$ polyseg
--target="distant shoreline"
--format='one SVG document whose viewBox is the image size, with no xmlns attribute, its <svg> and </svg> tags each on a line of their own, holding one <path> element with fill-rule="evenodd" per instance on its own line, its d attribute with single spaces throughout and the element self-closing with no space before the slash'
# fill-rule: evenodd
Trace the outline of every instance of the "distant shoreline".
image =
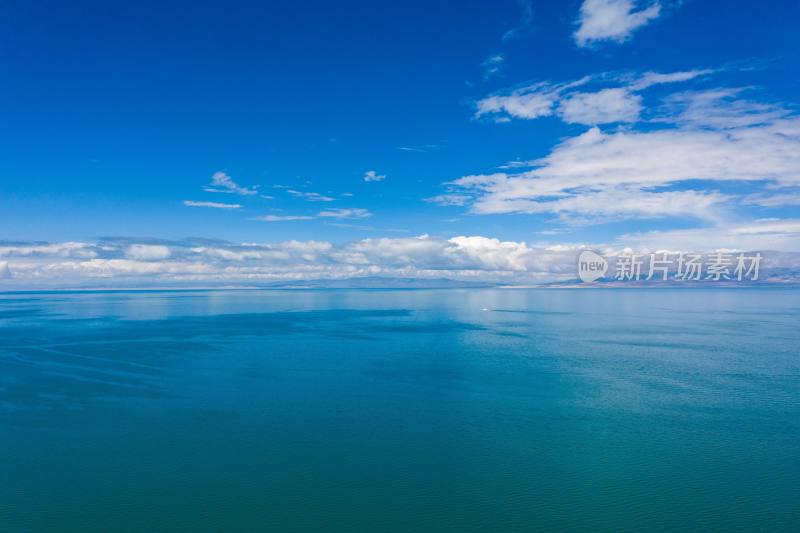
<svg viewBox="0 0 800 533">
<path fill-rule="evenodd" d="M 0 295 L 17 294 L 74 293 L 110 293 L 171 292 L 256 291 L 383 291 L 457 290 L 556 290 L 560 289 L 579 290 L 666 290 L 670 289 L 691 290 L 716 289 L 724 290 L 763 289 L 800 289 L 800 283 L 765 282 L 745 284 L 741 283 L 659 284 L 641 284 L 637 285 L 616 283 L 531 285 L 461 286 L 432 286 L 428 287 L 400 286 L 395 287 L 345 286 L 330 287 L 318 286 L 283 286 L 267 287 L 245 286 L 208 286 L 186 287 L 61 287 L 6 289 L 0 289 Z"/>
</svg>

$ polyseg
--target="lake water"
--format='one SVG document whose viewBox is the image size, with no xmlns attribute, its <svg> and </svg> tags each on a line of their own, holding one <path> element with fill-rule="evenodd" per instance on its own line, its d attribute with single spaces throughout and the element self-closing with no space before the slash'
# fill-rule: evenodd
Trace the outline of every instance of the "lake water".
<svg viewBox="0 0 800 533">
<path fill-rule="evenodd" d="M 791 289 L 691 290 L 482 290 L 101 292 L 0 295 L 0 531 L 366 531 L 586 529 L 620 530 L 645 529 L 798 530 L 800 526 L 800 291 Z"/>
</svg>

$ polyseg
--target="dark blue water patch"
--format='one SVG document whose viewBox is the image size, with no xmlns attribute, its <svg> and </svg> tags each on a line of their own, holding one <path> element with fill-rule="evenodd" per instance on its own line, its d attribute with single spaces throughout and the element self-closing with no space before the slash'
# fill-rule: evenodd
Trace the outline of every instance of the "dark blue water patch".
<svg viewBox="0 0 800 533">
<path fill-rule="evenodd" d="M 335 310 L 229 314 L 175 317 L 153 320 L 131 320 L 114 317 L 72 318 L 50 321 L 45 325 L 33 324 L 4 327 L 0 346 L 12 346 L 16 344 L 45 344 L 106 342 L 126 340 L 141 340 L 143 336 L 153 339 L 162 339 L 206 337 L 223 338 L 227 337 L 285 335 L 301 333 L 316 333 L 322 335 L 359 338 L 354 332 L 372 330 L 376 326 L 368 320 L 402 319 L 411 316 L 411 310 L 350 310 Z M 470 327 L 454 325 L 449 327 Z"/>
<path fill-rule="evenodd" d="M 438 320 L 439 321 L 421 322 L 404 322 L 367 324 L 360 327 L 368 331 L 384 333 L 405 333 L 416 334 L 420 333 L 431 334 L 451 333 L 461 331 L 483 331 L 487 329 L 485 326 L 474 324 L 450 320 L 446 321 Z"/>
<path fill-rule="evenodd" d="M 73 318 L 52 318 L 45 322 L 4 327 L 0 347 L 0 367 L 13 370 L 13 379 L 0 382 L 0 402 L 18 407 L 24 399 L 29 406 L 53 404 L 64 399 L 79 402 L 99 398 L 159 397 L 168 394 L 162 381 L 164 374 L 193 360 L 207 360 L 210 353 L 225 350 L 225 346 L 239 339 L 263 339 L 266 351 L 279 339 L 312 337 L 351 342 L 375 341 L 396 334 L 439 335 L 463 331 L 483 331 L 484 327 L 455 320 L 416 321 L 408 309 L 333 309 L 325 310 L 170 317 L 156 320 L 132 320 L 115 317 Z M 277 343 L 280 353 L 291 353 L 291 349 Z"/>
<path fill-rule="evenodd" d="M 0 309 L 0 320 L 26 318 L 45 315 L 45 311 L 40 308 L 17 308 L 15 309 Z"/>
</svg>

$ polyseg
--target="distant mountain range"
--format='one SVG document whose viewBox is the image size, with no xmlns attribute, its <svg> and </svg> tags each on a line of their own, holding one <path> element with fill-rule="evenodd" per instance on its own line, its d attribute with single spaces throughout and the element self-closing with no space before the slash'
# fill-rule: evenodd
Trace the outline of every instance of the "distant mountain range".
<svg viewBox="0 0 800 533">
<path fill-rule="evenodd" d="M 800 281 L 795 275 L 777 275 L 773 273 L 764 279 L 756 281 L 709 281 L 705 280 L 689 281 L 619 281 L 604 278 L 592 283 L 585 283 L 576 278 L 559 281 L 533 284 L 522 284 L 456 280 L 447 278 L 403 278 L 374 276 L 349 278 L 284 281 L 265 283 L 207 282 L 203 283 L 191 282 L 167 282 L 143 284 L 141 280 L 107 280 L 105 284 L 99 282 L 65 285 L 45 284 L 27 287 L 11 284 L 0 283 L 0 292 L 50 291 L 131 290 L 211 290 L 216 289 L 265 290 L 362 289 L 456 289 L 501 288 L 505 289 L 524 288 L 680 288 L 726 288 L 798 286 Z"/>
<path fill-rule="evenodd" d="M 44 284 L 30 287 L 22 287 L 10 284 L 0 284 L 0 292 L 9 291 L 13 292 L 66 290 L 85 291 L 97 290 L 101 291 L 112 290 L 194 290 L 227 289 L 274 290 L 289 289 L 423 289 L 482 288 L 499 287 L 498 283 L 471 281 L 462 281 L 445 278 L 396 278 L 375 276 L 373 277 L 358 277 L 342 279 L 327 279 L 284 281 L 268 283 L 240 283 L 222 282 L 218 283 L 166 282 L 143 285 L 140 280 L 109 280 L 104 284 L 95 281 L 91 284 L 51 285 Z"/>
<path fill-rule="evenodd" d="M 452 280 L 447 278 L 394 278 L 373 276 L 371 277 L 358 277 L 343 279 L 326 279 L 278 282 L 260 286 L 264 288 L 310 288 L 322 289 L 331 288 L 384 289 L 411 289 L 415 288 L 424 289 L 453 288 L 481 288 L 498 287 L 497 283 Z"/>
</svg>

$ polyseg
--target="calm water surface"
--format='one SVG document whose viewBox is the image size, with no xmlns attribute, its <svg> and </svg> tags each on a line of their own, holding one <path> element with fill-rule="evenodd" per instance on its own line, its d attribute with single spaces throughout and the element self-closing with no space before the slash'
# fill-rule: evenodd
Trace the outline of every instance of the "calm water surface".
<svg viewBox="0 0 800 533">
<path fill-rule="evenodd" d="M 590 529 L 800 530 L 800 290 L 492 290 L 421 291 L 233 291 L 24 294 L 0 294 L 0 526 L 1 531 L 364 531 Z"/>
</svg>

